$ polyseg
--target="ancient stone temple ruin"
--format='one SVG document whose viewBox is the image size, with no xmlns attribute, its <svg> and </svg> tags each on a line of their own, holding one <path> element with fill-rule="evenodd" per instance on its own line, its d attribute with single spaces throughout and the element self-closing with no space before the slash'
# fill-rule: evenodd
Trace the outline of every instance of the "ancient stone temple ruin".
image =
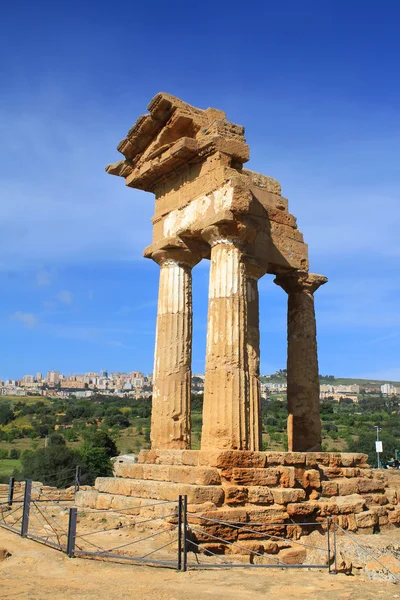
<svg viewBox="0 0 400 600">
<path fill-rule="evenodd" d="M 368 467 L 365 454 L 321 453 L 321 432 L 314 293 L 327 280 L 325 276 L 309 273 L 307 246 L 276 180 L 242 167 L 250 159 L 243 128 L 228 121 L 223 111 L 210 108 L 201 110 L 162 92 L 149 103 L 149 113 L 140 117 L 117 148 L 124 159 L 107 167 L 108 173 L 124 178 L 127 186 L 155 194 L 152 242 L 143 253 L 160 265 L 151 432 L 152 449 L 141 452 L 138 464 L 116 464 L 116 478 L 97 478 L 95 491 L 78 493 L 81 505 L 117 509 L 136 500 L 138 508 L 150 499 L 173 500 L 186 493 L 191 509 L 242 521 L 287 523 L 336 515 L 343 528 L 380 528 L 400 518 L 395 511 L 395 497 L 387 488 L 384 477 Z M 288 304 L 287 341 L 288 453 L 261 452 L 260 351 L 258 280 L 266 274 L 273 274 Z M 200 450 L 191 450 L 192 269 L 203 259 L 211 260 L 208 300 L 208 320 L 203 425 Z"/>
<path fill-rule="evenodd" d="M 150 114 L 140 117 L 118 148 L 125 159 L 108 167 L 106 172 L 125 178 L 127 186 L 155 193 L 152 244 L 146 248 L 145 255 L 160 264 L 160 277 L 154 373 L 151 438 L 154 449 L 190 449 L 190 412 L 192 319 L 191 274 L 193 267 L 203 259 L 211 259 L 204 404 L 201 449 L 261 450 L 259 366 L 260 362 L 258 280 L 267 273 L 276 275 L 275 282 L 286 292 L 288 299 L 288 428 L 289 450 L 310 451 L 321 450 L 321 428 L 319 416 L 319 390 L 313 293 L 328 280 L 322 275 L 309 274 L 307 246 L 276 180 L 242 168 L 249 159 L 249 150 L 244 137 L 244 128 L 227 121 L 225 113 L 215 109 L 197 109 L 169 95 L 159 93 L 148 106 Z"/>
</svg>

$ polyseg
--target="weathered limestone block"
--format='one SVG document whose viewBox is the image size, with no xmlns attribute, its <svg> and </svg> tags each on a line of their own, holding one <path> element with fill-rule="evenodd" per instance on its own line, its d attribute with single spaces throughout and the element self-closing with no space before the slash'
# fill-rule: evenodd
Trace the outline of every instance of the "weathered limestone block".
<svg viewBox="0 0 400 600">
<path fill-rule="evenodd" d="M 386 485 L 384 480 L 376 477 L 374 479 L 364 478 L 360 478 L 355 481 L 357 481 L 358 493 L 384 492 Z"/>
<path fill-rule="evenodd" d="M 280 524 L 285 522 L 288 518 L 287 507 L 278 504 L 274 504 L 269 506 L 264 506 L 260 508 L 252 507 L 247 508 L 248 521 L 255 524 Z"/>
<path fill-rule="evenodd" d="M 297 503 L 306 499 L 306 492 L 302 489 L 277 488 L 271 490 L 274 502 L 277 504 L 285 505 L 291 503 Z"/>
<path fill-rule="evenodd" d="M 76 493 L 75 502 L 77 507 L 88 508 L 96 508 L 96 502 L 98 495 L 99 495 L 97 491 L 93 490 L 94 491 L 80 491 Z"/>
<path fill-rule="evenodd" d="M 284 465 L 285 463 L 285 454 L 287 453 L 279 452 L 265 452 L 266 461 L 266 465 L 269 466 L 280 465 Z M 266 466 L 264 465 L 259 465 L 262 466 Z"/>
<path fill-rule="evenodd" d="M 307 550 L 305 547 L 298 545 L 293 547 L 281 550 L 278 555 L 278 558 L 280 562 L 291 565 L 297 565 L 302 564 L 306 561 L 307 555 Z"/>
<path fill-rule="evenodd" d="M 212 511 L 208 511 L 199 515 L 203 518 L 192 517 L 189 522 L 190 524 L 196 522 L 203 525 L 203 524 L 208 525 L 203 521 L 205 520 L 210 522 L 219 521 L 231 523 L 244 523 L 248 521 L 248 514 L 246 508 L 233 508 L 230 507 Z"/>
<path fill-rule="evenodd" d="M 95 488 L 100 492 L 145 498 L 153 498 L 157 500 L 167 500 L 176 501 L 180 493 L 188 496 L 188 503 L 193 504 L 199 504 L 208 501 L 210 501 L 217 505 L 223 504 L 224 494 L 222 487 L 218 486 L 208 486 L 181 484 L 177 485 L 176 483 L 117 478 L 96 478 Z"/>
<path fill-rule="evenodd" d="M 357 477 L 360 473 L 360 469 L 351 467 L 343 467 L 339 466 L 337 467 L 322 467 L 321 469 L 325 478 L 336 479 L 339 477 L 346 478 L 353 478 Z"/>
<path fill-rule="evenodd" d="M 235 555 L 240 554 L 247 554 L 251 555 L 258 554 L 264 554 L 264 546 L 261 542 L 257 541 L 247 540 L 243 540 L 239 545 L 233 546 L 229 546 L 226 553 Z"/>
<path fill-rule="evenodd" d="M 311 488 L 318 489 L 321 487 L 321 481 L 320 472 L 316 469 L 311 469 L 307 470 L 297 469 L 296 478 L 305 489 Z"/>
<path fill-rule="evenodd" d="M 282 487 L 292 488 L 295 487 L 296 479 L 296 475 L 295 468 L 293 467 L 279 467 L 280 476 L 279 481 L 279 485 Z"/>
<path fill-rule="evenodd" d="M 340 496 L 344 496 L 348 495 L 357 494 L 359 491 L 357 479 L 348 479 L 344 478 L 336 480 L 336 483 L 338 488 L 338 492 Z"/>
<path fill-rule="evenodd" d="M 277 543 L 275 542 L 269 541 L 265 541 L 267 542 L 263 542 L 263 544 L 264 552 L 267 554 L 277 554 L 279 551 L 279 547 Z"/>
<path fill-rule="evenodd" d="M 269 453 L 248 451 L 227 451 L 223 451 L 205 452 L 201 451 L 201 455 L 205 455 L 209 461 L 209 465 L 221 469 L 237 467 L 248 468 L 264 468 L 268 459 Z"/>
<path fill-rule="evenodd" d="M 238 538 L 238 529 L 227 525 L 216 523 L 211 523 L 206 526 L 203 522 L 200 529 L 196 526 L 189 526 L 189 530 L 194 541 L 198 544 L 208 543 L 217 541 L 216 538 L 229 542 L 235 542 Z"/>
<path fill-rule="evenodd" d="M 335 498 L 335 502 L 339 508 L 339 512 L 343 514 L 352 513 L 361 513 L 364 509 L 365 505 L 365 501 L 363 497 L 358 494 L 351 494 L 353 495 L 343 496 L 344 497 L 339 496 Z"/>
<path fill-rule="evenodd" d="M 318 504 L 313 502 L 300 502 L 298 503 L 288 504 L 286 508 L 288 513 L 289 517 L 300 517 L 309 516 L 313 514 L 318 508 Z"/>
<path fill-rule="evenodd" d="M 178 483 L 184 483 L 196 485 L 217 485 L 221 483 L 221 478 L 216 468 L 180 466 L 173 466 L 150 464 L 120 463 L 116 463 L 114 469 L 116 477 L 150 480 L 166 481 Z"/>
<path fill-rule="evenodd" d="M 281 471 L 276 468 L 255 469 L 253 468 L 234 468 L 232 471 L 232 481 L 240 485 L 265 486 L 274 486 L 278 485 L 280 481 Z"/>
<path fill-rule="evenodd" d="M 274 497 L 272 491 L 268 487 L 264 486 L 250 486 L 247 488 L 248 492 L 248 502 L 252 504 L 268 505 L 274 503 Z"/>
<path fill-rule="evenodd" d="M 286 536 L 286 531 L 287 527 L 283 524 L 277 523 L 279 524 L 272 523 L 273 520 L 275 523 L 275 518 L 269 523 L 264 523 L 258 522 L 250 523 L 246 523 L 244 527 L 238 530 L 238 539 L 241 540 L 249 539 L 258 540 L 264 540 L 269 537 L 273 539 L 273 536 L 283 537 Z"/>
<path fill-rule="evenodd" d="M 283 463 L 284 465 L 293 466 L 305 466 L 306 464 L 306 453 L 304 452 L 288 452 L 283 454 Z"/>
<path fill-rule="evenodd" d="M 323 496 L 332 497 L 330 496 L 335 496 L 339 494 L 339 489 L 338 482 L 331 480 L 329 481 L 322 481 L 321 484 L 321 491 Z"/>
<path fill-rule="evenodd" d="M 334 499 L 329 500 L 327 499 L 320 498 L 317 504 L 317 515 L 325 518 L 329 516 L 337 515 L 339 512 L 339 508 Z"/>
<path fill-rule="evenodd" d="M 396 525 L 400 525 L 400 506 L 395 506 L 397 507 L 393 507 L 393 510 L 388 511 L 388 518 L 390 523 Z"/>
<path fill-rule="evenodd" d="M 389 503 L 396 505 L 398 502 L 398 494 L 395 488 L 388 488 L 385 490 L 385 494 L 388 499 Z"/>
<path fill-rule="evenodd" d="M 378 525 L 378 515 L 376 512 L 369 510 L 371 511 L 366 511 L 355 515 L 356 524 L 358 528 L 365 528 L 374 527 Z"/>
<path fill-rule="evenodd" d="M 248 501 L 250 501 L 249 498 L 248 488 L 241 486 L 228 486 L 224 487 L 225 499 L 225 503 L 229 505 L 229 506 L 234 505 L 239 505 L 244 504 Z"/>
</svg>

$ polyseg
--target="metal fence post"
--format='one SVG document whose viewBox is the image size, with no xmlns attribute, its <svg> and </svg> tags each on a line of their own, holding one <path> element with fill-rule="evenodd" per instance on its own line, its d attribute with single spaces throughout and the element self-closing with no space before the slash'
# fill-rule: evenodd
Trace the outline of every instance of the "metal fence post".
<svg viewBox="0 0 400 600">
<path fill-rule="evenodd" d="M 182 495 L 179 495 L 178 498 L 178 546 L 177 569 L 181 571 L 182 565 Z"/>
<path fill-rule="evenodd" d="M 188 529 L 187 524 L 187 495 L 184 495 L 183 498 L 183 558 L 182 571 L 187 571 L 187 533 Z"/>
<path fill-rule="evenodd" d="M 15 481 L 14 477 L 10 477 L 9 483 L 8 496 L 8 506 L 11 507 L 13 503 L 14 489 L 14 485 Z"/>
<path fill-rule="evenodd" d="M 334 573 L 337 574 L 337 538 L 337 525 L 335 520 L 333 521 L 334 527 L 333 533 L 334 537 Z"/>
<path fill-rule="evenodd" d="M 75 485 L 74 494 L 76 494 L 79 490 L 80 486 L 81 468 L 78 464 L 76 467 L 75 476 Z"/>
<path fill-rule="evenodd" d="M 329 517 L 327 517 L 327 535 L 328 555 L 328 572 L 331 573 L 331 556 L 330 537 L 330 532 L 331 518 Z"/>
<path fill-rule="evenodd" d="M 21 530 L 21 537 L 27 537 L 29 524 L 29 518 L 31 498 L 32 484 L 32 480 L 25 480 L 24 500 L 23 505 L 23 510 Z"/>
<path fill-rule="evenodd" d="M 72 507 L 69 511 L 68 533 L 67 542 L 67 553 L 68 557 L 73 558 L 74 556 L 75 545 L 76 537 L 77 513 L 77 507 Z"/>
</svg>

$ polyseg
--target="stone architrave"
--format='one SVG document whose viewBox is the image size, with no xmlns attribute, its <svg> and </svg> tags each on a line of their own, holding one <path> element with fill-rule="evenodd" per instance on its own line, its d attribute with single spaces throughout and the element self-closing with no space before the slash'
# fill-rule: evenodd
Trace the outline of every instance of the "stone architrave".
<svg viewBox="0 0 400 600">
<path fill-rule="evenodd" d="M 319 376 L 317 351 L 315 309 L 313 294 L 319 287 L 327 282 L 327 278 L 321 275 L 304 272 L 293 272 L 286 274 L 280 274 L 273 281 L 288 293 L 287 337 L 288 341 L 287 379 L 288 423 L 288 451 L 321 451 L 321 423 L 319 411 Z"/>
<path fill-rule="evenodd" d="M 201 258 L 184 248 L 167 248 L 153 253 L 152 257 L 160 266 L 160 276 L 154 364 L 151 433 L 152 449 L 183 449 L 190 448 L 191 437 L 190 430 L 191 368 L 192 346 L 192 280 L 191 269 Z"/>
<path fill-rule="evenodd" d="M 248 347 L 249 341 L 248 331 L 249 327 L 247 289 L 248 284 L 247 269 L 244 259 L 244 248 L 252 232 L 251 228 L 240 223 L 225 223 L 218 226 L 211 226 L 203 231 L 203 238 L 211 245 L 211 263 L 210 274 L 205 384 L 203 410 L 202 449 L 223 448 L 243 450 L 253 449 L 253 445 L 259 447 L 259 433 L 257 409 L 258 401 L 253 398 L 250 390 L 257 392 L 250 384 L 250 379 Z M 256 420 L 256 431 L 250 433 L 251 425 Z M 252 364 L 254 371 L 256 359 L 252 355 Z M 252 343 L 256 344 L 253 333 Z M 257 435 L 257 442 L 252 438 Z"/>
</svg>

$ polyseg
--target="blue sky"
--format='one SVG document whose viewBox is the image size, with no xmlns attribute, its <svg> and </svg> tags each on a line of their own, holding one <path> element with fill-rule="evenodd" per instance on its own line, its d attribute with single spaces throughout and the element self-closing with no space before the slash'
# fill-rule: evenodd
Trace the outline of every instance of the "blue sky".
<svg viewBox="0 0 400 600">
<path fill-rule="evenodd" d="M 68 373 L 103 369 L 151 372 L 159 267 L 141 256 L 151 237 L 152 195 L 126 188 L 122 180 L 104 174 L 104 166 L 118 159 L 116 146 L 155 94 L 163 90 L 202 108 L 211 106 L 225 110 L 230 120 L 245 126 L 252 157 L 247 167 L 277 178 L 309 246 L 311 270 L 329 276 L 329 283 L 316 293 L 320 371 L 338 375 L 400 380 L 400 207 L 399 147 L 400 143 L 399 4 L 395 1 L 365 1 L 208 2 L 136 3 L 106 2 L 20 3 L 3 7 L 0 28 L 1 75 L 0 104 L 0 329 L 1 333 L 0 380 L 53 369 Z M 267 275 L 260 283 L 262 372 L 269 372 L 286 365 L 286 296 Z M 206 332 L 208 265 L 203 263 L 194 270 L 194 372 L 203 371 Z"/>
</svg>

